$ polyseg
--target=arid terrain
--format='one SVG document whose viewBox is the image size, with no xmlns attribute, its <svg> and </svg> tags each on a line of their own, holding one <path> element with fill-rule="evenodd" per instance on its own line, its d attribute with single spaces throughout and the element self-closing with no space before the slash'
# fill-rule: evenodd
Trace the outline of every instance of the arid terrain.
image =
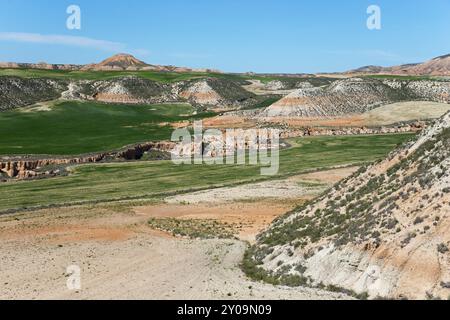
<svg viewBox="0 0 450 320">
<path fill-rule="evenodd" d="M 126 202 L 113 205 L 97 205 L 43 210 L 0 217 L 0 252 L 2 269 L 0 299 L 237 299 L 349 299 L 346 295 L 307 288 L 299 290 L 281 286 L 276 287 L 248 280 L 239 267 L 247 246 L 246 241 L 253 241 L 256 234 L 268 226 L 272 220 L 356 170 L 349 168 L 298 176 L 280 182 L 273 187 L 271 196 L 263 195 L 257 201 L 242 197 L 239 189 L 252 190 L 253 184 L 228 190 L 226 199 L 214 199 L 208 195 L 209 191 L 168 198 L 163 202 L 135 204 Z M 150 218 L 173 218 L 183 220 L 194 220 L 199 224 L 210 219 L 229 226 L 237 238 L 229 239 L 191 239 L 152 229 L 148 224 Z M 66 286 L 66 268 L 71 265 L 80 265 L 82 278 L 82 291 L 69 291 Z M 305 187 L 294 182 L 314 183 L 314 187 Z M 290 194 L 283 194 L 283 186 L 291 189 Z M 191 198 L 195 199 L 196 203 L 185 202 Z"/>
<path fill-rule="evenodd" d="M 337 184 L 325 194 L 279 220 L 258 238 L 258 243 L 252 250 L 252 257 L 248 259 L 249 269 L 267 272 L 267 277 L 296 277 L 297 282 L 312 286 L 346 290 L 371 297 L 421 299 L 430 298 L 447 299 L 449 295 L 449 247 L 450 242 L 448 224 L 450 181 L 448 171 L 450 114 L 449 112 L 413 140 L 390 154 L 386 159 L 362 168 L 356 173 Z M 253 262 L 259 267 L 251 266 Z"/>
<path fill-rule="evenodd" d="M 420 64 L 386 68 L 370 66 L 340 74 L 281 74 L 225 73 L 214 70 L 152 65 L 123 53 L 94 64 L 71 65 L 0 63 L 0 228 L 0 299 L 433 299 L 450 297 L 448 210 L 450 189 L 449 166 L 450 89 L 448 55 Z M 175 165 L 171 160 L 176 141 L 171 141 L 175 128 L 191 132 L 200 119 L 204 129 L 218 129 L 220 137 L 229 129 L 277 129 L 280 133 L 279 168 L 274 176 L 261 176 L 262 164 Z M 71 290 L 65 285 L 72 275 L 66 268 L 73 265 L 81 267 L 81 289 Z M 213 143 L 202 142 L 200 148 L 204 153 Z M 243 141 L 244 151 L 250 148 L 250 141 Z"/>
</svg>

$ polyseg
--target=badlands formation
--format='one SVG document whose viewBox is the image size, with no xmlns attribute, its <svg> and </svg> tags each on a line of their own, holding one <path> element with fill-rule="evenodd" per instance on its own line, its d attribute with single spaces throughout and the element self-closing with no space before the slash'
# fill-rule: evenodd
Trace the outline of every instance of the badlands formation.
<svg viewBox="0 0 450 320">
<path fill-rule="evenodd" d="M 391 80 L 383 80 L 355 78 L 334 81 L 330 86 L 322 87 L 299 89 L 293 92 L 267 108 L 257 116 L 265 118 L 278 117 L 291 117 L 310 118 L 333 117 L 346 115 L 361 114 L 381 106 L 401 101 L 412 101 L 416 100 L 429 101 L 444 103 L 450 103 L 450 82 L 426 81 Z"/>
<path fill-rule="evenodd" d="M 450 55 L 443 55 L 423 63 L 416 63 L 397 66 L 390 67 L 370 66 L 363 67 L 358 69 L 347 72 L 349 74 L 375 74 L 394 75 L 417 76 L 423 75 L 430 76 L 450 76 Z"/>
<path fill-rule="evenodd" d="M 450 283 L 450 259 L 449 255 L 450 235 L 449 231 L 450 225 L 450 114 L 449 112 L 413 140 L 390 154 L 387 159 L 362 168 L 351 176 L 338 183 L 321 197 L 277 220 L 268 230 L 261 234 L 256 245 L 251 250 L 247 263 L 257 270 L 277 279 L 292 278 L 299 284 L 322 287 L 371 297 L 420 299 L 431 298 L 448 298 Z"/>
<path fill-rule="evenodd" d="M 65 71 L 65 77 L 26 77 L 10 75 L 0 77 L 0 113 L 20 117 L 29 112 L 45 114 L 45 108 L 25 108 L 46 101 L 61 100 L 122 104 L 130 108 L 139 108 L 143 105 L 184 103 L 193 109 L 192 118 L 207 110 L 204 127 L 276 128 L 280 130 L 293 171 L 276 179 L 254 182 L 251 175 L 242 180 L 222 168 L 219 176 L 230 184 L 215 181 L 197 188 L 199 175 L 184 177 L 181 169 L 161 173 L 158 167 L 165 161 L 137 162 L 149 151 L 158 151 L 157 160 L 166 160 L 174 144 L 164 141 L 132 145 L 111 151 L 72 156 L 0 155 L 0 187 L 19 196 L 8 200 L 13 204 L 0 214 L 0 230 L 3 285 L 0 298 L 220 298 L 339 299 L 352 297 L 365 298 L 448 298 L 450 291 L 450 217 L 450 113 L 442 115 L 450 109 L 450 81 L 429 75 L 449 75 L 448 55 L 424 63 L 390 68 L 366 67 L 348 74 L 325 77 L 313 75 L 284 76 L 241 74 L 220 74 L 216 71 L 150 65 L 129 55 L 120 54 L 93 65 L 0 64 L 0 68 L 16 71 L 21 68 Z M 349 144 L 342 150 L 340 143 L 349 143 L 343 135 L 374 135 L 352 139 L 368 139 L 358 146 L 360 159 L 377 159 L 384 152 L 374 153 L 365 142 L 402 137 L 388 134 L 420 131 L 419 135 L 381 160 L 358 169 L 353 166 L 362 164 Z M 108 179 L 99 192 L 120 194 L 115 202 L 101 203 L 104 198 L 78 202 L 72 192 L 82 195 L 87 181 L 94 186 L 101 177 Z M 83 266 L 87 286 L 80 292 L 67 292 L 65 285 L 67 260 Z M 153 186 L 139 184 L 142 176 L 162 183 L 156 198 L 140 198 L 136 192 Z M 23 186 L 46 195 L 46 205 L 38 207 L 26 204 Z M 182 73 L 182 80 L 155 81 L 137 72 Z M 71 73 L 97 72 L 120 71 L 116 77 L 71 77 Z M 423 77 L 369 77 L 365 74 L 385 74 L 428 75 Z M 67 200 L 66 190 L 70 190 L 68 202 L 51 202 L 52 192 Z M 334 168 L 329 163 L 346 153 L 352 153 Z M 192 184 L 176 190 L 178 181 L 191 178 Z M 292 150 L 311 150 L 308 154 L 292 155 Z M 175 125 L 192 126 L 191 118 Z M 211 169 L 205 181 L 219 173 Z M 200 240 L 195 236 L 200 233 L 209 240 Z M 210 239 L 231 235 L 233 239 Z M 253 244 L 246 253 L 246 240 Z M 316 139 L 303 136 L 330 136 Z M 305 168 L 319 171 L 306 173 Z M 68 203 L 79 206 L 64 207 Z"/>
<path fill-rule="evenodd" d="M 200 108 L 222 109 L 224 110 L 251 106 L 264 99 L 244 89 L 236 82 L 213 78 L 183 81 L 171 83 L 162 83 L 134 76 L 128 76 L 105 80 L 92 81 L 88 80 L 61 80 L 39 79 L 27 79 L 16 77 L 0 77 L 0 110 L 7 110 L 31 105 L 39 102 L 61 98 L 67 100 L 97 101 L 108 103 L 139 104 L 149 104 L 183 102 L 187 102 Z"/>
</svg>

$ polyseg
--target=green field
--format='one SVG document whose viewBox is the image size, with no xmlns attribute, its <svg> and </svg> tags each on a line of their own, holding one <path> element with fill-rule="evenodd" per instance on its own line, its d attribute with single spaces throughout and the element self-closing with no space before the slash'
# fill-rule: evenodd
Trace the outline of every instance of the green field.
<svg viewBox="0 0 450 320">
<path fill-rule="evenodd" d="M 15 182 L 0 184 L 0 194 L 5 195 L 0 203 L 0 211 L 16 208 L 22 208 L 56 204 L 60 205 L 80 202 L 101 201 L 147 197 L 153 197 L 170 192 L 186 191 L 203 188 L 267 179 L 259 174 L 261 169 L 257 166 L 213 165 L 186 165 L 178 166 L 169 161 L 156 161 L 152 162 L 138 162 L 86 165 L 75 167 L 72 174 L 68 176 L 42 180 Z M 389 135 L 299 138 L 290 141 L 294 147 L 280 151 L 280 169 L 278 177 L 291 175 L 311 170 L 341 165 L 359 164 L 385 157 L 387 153 L 399 144 L 412 137 L 411 134 Z"/>
<path fill-rule="evenodd" d="M 156 141 L 169 139 L 173 130 L 169 125 L 161 126 L 161 123 L 167 123 L 201 117 L 205 117 L 213 114 L 200 114 L 192 116 L 194 109 L 188 104 L 147 105 L 143 106 L 129 105 L 105 104 L 89 102 L 59 102 L 50 105 L 51 111 L 37 111 L 22 109 L 0 113 L 0 155 L 38 154 L 59 155 L 72 155 L 117 149 L 126 145 L 146 141 Z"/>
</svg>

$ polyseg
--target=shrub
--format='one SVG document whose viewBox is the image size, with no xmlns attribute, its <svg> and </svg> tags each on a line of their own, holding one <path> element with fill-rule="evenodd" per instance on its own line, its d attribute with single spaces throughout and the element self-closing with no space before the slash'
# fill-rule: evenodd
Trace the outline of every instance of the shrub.
<svg viewBox="0 0 450 320">
<path fill-rule="evenodd" d="M 421 223 L 425 220 L 421 217 L 416 217 L 416 218 L 413 223 L 415 224 L 413 225 L 416 225 Z"/>
<path fill-rule="evenodd" d="M 444 254 L 448 252 L 449 250 L 449 248 L 443 243 L 442 243 L 438 245 L 437 249 L 439 253 Z"/>
</svg>

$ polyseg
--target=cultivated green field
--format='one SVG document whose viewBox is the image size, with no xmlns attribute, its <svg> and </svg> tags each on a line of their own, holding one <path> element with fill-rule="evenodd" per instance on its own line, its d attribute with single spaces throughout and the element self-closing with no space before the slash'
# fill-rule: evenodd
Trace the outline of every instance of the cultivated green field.
<svg viewBox="0 0 450 320">
<path fill-rule="evenodd" d="M 168 123 L 200 117 L 206 117 L 213 114 L 200 114 L 193 116 L 194 109 L 189 104 L 173 104 L 136 106 L 131 105 L 104 104 L 89 102 L 58 102 L 48 105 L 49 111 L 39 111 L 38 107 L 34 108 L 22 109 L 0 113 L 0 155 L 38 154 L 59 155 L 69 155 L 112 150 L 130 144 L 146 141 L 157 141 L 170 139 L 173 128 L 168 125 L 161 126 L 161 123 Z"/>
<path fill-rule="evenodd" d="M 22 208 L 56 204 L 60 205 L 80 202 L 101 201 L 146 197 L 150 198 L 170 192 L 187 191 L 202 188 L 268 179 L 260 175 L 260 166 L 213 165 L 186 165 L 178 166 L 169 161 L 158 161 L 154 162 L 137 162 L 106 164 L 86 165 L 75 167 L 73 172 L 70 176 L 41 180 L 5 183 L 0 184 L 0 194 L 5 195 L 0 203 L 0 211 L 16 208 Z M 292 148 L 280 151 L 280 169 L 278 177 L 291 175 L 311 170 L 341 165 L 359 164 L 385 157 L 387 153 L 399 144 L 412 137 L 410 134 L 334 137 L 322 137 L 300 138 L 292 140 Z"/>
</svg>

